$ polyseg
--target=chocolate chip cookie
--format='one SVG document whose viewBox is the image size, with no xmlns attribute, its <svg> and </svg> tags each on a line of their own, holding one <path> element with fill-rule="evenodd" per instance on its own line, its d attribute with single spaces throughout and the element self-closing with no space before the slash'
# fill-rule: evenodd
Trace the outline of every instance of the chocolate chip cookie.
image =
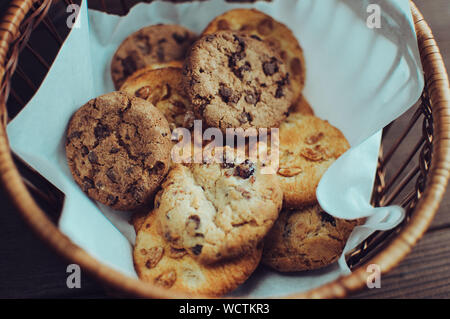
<svg viewBox="0 0 450 319">
<path fill-rule="evenodd" d="M 291 86 L 290 75 L 284 63 L 277 53 L 258 37 L 231 31 L 222 31 L 202 38 L 193 45 L 186 59 L 183 72 L 185 89 L 191 99 L 197 117 L 203 118 L 208 126 L 220 128 L 224 131 L 228 128 L 269 128 L 278 127 L 285 118 L 288 110 L 293 102 L 293 95 Z"/>
<path fill-rule="evenodd" d="M 261 166 L 248 160 L 222 163 L 176 165 L 172 167 L 167 177 L 155 199 L 155 209 L 160 219 L 163 235 L 168 242 L 178 249 L 184 249 L 193 257 L 200 262 L 209 264 L 222 260 L 239 256 L 254 249 L 267 233 L 277 218 L 282 205 L 282 193 L 275 175 L 265 175 L 261 173 Z"/>
<path fill-rule="evenodd" d="M 134 263 L 136 271 L 141 280 L 169 289 L 185 293 L 215 297 L 223 295 L 235 289 L 247 279 L 259 264 L 262 252 L 262 245 L 250 251 L 244 256 L 216 263 L 212 265 L 205 265 L 199 262 L 184 249 L 175 248 L 161 236 L 158 220 L 165 216 L 157 216 L 163 211 L 152 211 L 146 218 L 137 234 L 133 255 Z"/>
<path fill-rule="evenodd" d="M 168 171 L 170 163 L 170 155 L 171 145 L 169 125 L 163 115 L 150 102 L 119 92 L 113 92 L 93 99 L 79 109 L 73 116 L 69 124 L 67 133 L 66 152 L 68 163 L 75 181 L 89 197 L 113 208 L 119 210 L 129 210 L 137 208 L 151 202 L 156 191 Z"/>
<path fill-rule="evenodd" d="M 320 119 L 314 116 L 297 112 L 293 112 L 280 127 L 279 134 L 280 138 L 279 147 L 279 165 L 278 176 L 284 195 L 284 207 L 291 208 L 296 208 L 306 205 L 310 205 L 316 202 L 316 189 L 322 176 L 336 159 L 349 149 L 349 143 L 341 132 L 326 121 Z"/>
<path fill-rule="evenodd" d="M 181 68 L 168 67 L 159 69 L 142 69 L 128 79 L 122 86 L 120 90 L 129 94 L 131 94 L 149 101 L 159 109 L 165 116 L 172 131 L 176 128 L 184 127 L 190 129 L 193 127 L 195 118 L 192 106 L 189 99 L 185 93 L 182 83 L 182 72 Z"/>
<path fill-rule="evenodd" d="M 282 272 L 299 271 L 318 269 L 326 266 L 336 261 L 341 255 L 347 240 L 353 229 L 360 222 L 338 219 L 333 217 L 322 210 L 318 204 L 300 209 L 292 210 L 283 210 L 280 214 L 279 218 L 265 240 L 262 263 Z"/>
<path fill-rule="evenodd" d="M 177 25 L 166 25 L 160 24 L 150 26 L 143 28 L 132 34 L 124 40 L 115 53 L 112 60 L 111 67 L 112 78 L 116 89 L 119 89 L 125 80 L 136 71 L 150 65 L 158 64 L 174 61 L 183 61 L 185 57 L 185 53 L 196 39 L 196 35 L 184 27 Z"/>
<path fill-rule="evenodd" d="M 306 71 L 303 51 L 296 38 L 288 27 L 260 11 L 253 9 L 234 9 L 223 14 L 215 18 L 207 27 L 203 32 L 203 35 L 210 34 L 223 30 L 241 31 L 253 35 L 257 36 L 266 42 L 279 52 L 280 56 L 287 66 L 291 77 L 292 87 L 294 94 L 294 100 L 298 99 L 302 93 L 305 82 Z"/>
</svg>

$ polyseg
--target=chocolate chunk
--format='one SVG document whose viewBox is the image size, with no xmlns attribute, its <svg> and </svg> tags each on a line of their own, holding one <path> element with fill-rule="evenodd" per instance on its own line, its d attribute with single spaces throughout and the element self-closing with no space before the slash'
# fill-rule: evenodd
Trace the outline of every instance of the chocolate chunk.
<svg viewBox="0 0 450 319">
<path fill-rule="evenodd" d="M 259 36 L 253 34 L 253 35 L 250 36 L 250 37 L 259 41 L 263 41 L 262 40 Z"/>
<path fill-rule="evenodd" d="M 279 86 L 276 91 L 275 96 L 277 98 L 282 98 L 284 96 L 283 89 L 281 86 Z"/>
<path fill-rule="evenodd" d="M 282 80 L 278 81 L 277 82 L 278 87 L 277 88 L 275 95 L 276 98 L 280 98 L 284 96 L 283 87 L 290 83 L 289 76 L 289 72 Z"/>
<path fill-rule="evenodd" d="M 326 222 L 331 224 L 332 226 L 336 227 L 336 221 L 334 217 L 323 211 L 320 212 L 320 217 L 322 221 L 322 222 Z"/>
<path fill-rule="evenodd" d="M 119 152 L 121 150 L 118 148 L 113 147 L 110 151 L 110 154 L 115 154 Z"/>
<path fill-rule="evenodd" d="M 220 84 L 219 90 L 218 92 L 222 99 L 225 103 L 229 103 L 231 98 L 233 94 L 232 90 L 226 86 L 222 83 L 223 84 Z"/>
<path fill-rule="evenodd" d="M 80 131 L 76 131 L 72 133 L 71 133 L 69 137 L 67 138 L 70 140 L 76 138 L 81 138 L 82 134 L 82 132 Z"/>
<path fill-rule="evenodd" d="M 239 79 L 242 79 L 243 77 L 243 72 L 245 71 L 249 71 L 251 70 L 251 66 L 249 62 L 245 62 L 245 64 L 237 69 L 234 69 L 233 72 Z"/>
<path fill-rule="evenodd" d="M 88 161 L 89 159 L 90 163 L 94 164 L 98 164 L 98 157 L 96 153 L 97 152 L 92 151 L 90 153 L 89 151 L 88 157 Z"/>
<path fill-rule="evenodd" d="M 187 40 L 188 38 L 188 34 L 186 33 L 183 35 L 181 35 L 177 33 L 173 33 L 172 36 L 172 37 L 176 42 L 176 43 L 180 45 L 181 44 Z"/>
<path fill-rule="evenodd" d="M 195 245 L 195 246 L 191 248 L 191 250 L 193 253 L 193 254 L 197 256 L 200 255 L 203 247 L 202 245 Z"/>
<path fill-rule="evenodd" d="M 278 61 L 276 58 L 272 58 L 270 61 L 266 62 L 263 63 L 263 70 L 266 76 L 271 76 L 279 71 L 278 62 Z"/>
<path fill-rule="evenodd" d="M 233 53 L 229 58 L 228 63 L 229 68 L 233 70 L 234 69 L 235 69 L 238 62 L 242 60 L 242 59 L 246 57 L 246 53 L 244 51 L 240 51 L 240 52 Z"/>
<path fill-rule="evenodd" d="M 137 66 L 136 62 L 132 56 L 131 55 L 121 60 L 121 61 L 123 68 L 124 77 L 127 77 L 132 74 L 137 70 Z"/>
<path fill-rule="evenodd" d="M 106 171 L 106 175 L 113 183 L 117 183 L 117 177 L 112 167 L 110 168 Z"/>
<path fill-rule="evenodd" d="M 97 140 L 102 139 L 103 139 L 107 137 L 111 134 L 111 131 L 107 125 L 103 125 L 100 121 L 94 129 L 94 134 Z"/>
<path fill-rule="evenodd" d="M 144 198 L 143 199 L 144 190 L 143 188 L 134 184 L 127 189 L 127 193 L 130 193 L 134 200 L 138 203 L 142 203 Z"/>
<path fill-rule="evenodd" d="M 234 40 L 238 42 L 240 51 L 241 51 L 245 50 L 246 46 L 246 44 L 243 38 L 239 36 L 235 35 L 234 36 L 233 35 L 234 39 Z"/>
<path fill-rule="evenodd" d="M 197 215 L 190 215 L 188 219 L 188 223 L 194 223 L 195 227 L 194 227 L 196 231 L 199 227 L 200 223 L 200 217 Z"/>
<path fill-rule="evenodd" d="M 118 197 L 117 196 L 109 195 L 107 196 L 107 200 L 110 206 L 114 206 L 118 201 Z"/>
<path fill-rule="evenodd" d="M 89 190 L 87 189 L 91 189 L 95 188 L 95 184 L 94 184 L 93 180 L 87 177 L 84 177 L 83 180 L 82 187 L 83 191 L 87 192 Z"/>
<path fill-rule="evenodd" d="M 89 151 L 89 150 L 84 144 L 81 149 L 82 156 L 84 156 L 88 155 Z"/>
<path fill-rule="evenodd" d="M 151 53 L 152 49 L 152 47 L 149 41 L 149 39 L 147 35 L 142 34 L 138 34 L 136 38 L 137 40 L 136 44 L 139 49 L 142 53 L 144 55 L 148 55 Z"/>
<path fill-rule="evenodd" d="M 162 62 L 164 61 L 165 57 L 164 47 L 160 46 L 159 46 L 157 50 L 157 56 L 159 61 Z"/>
<path fill-rule="evenodd" d="M 255 172 L 255 168 L 253 163 L 248 160 L 245 161 L 245 162 L 236 167 L 235 172 L 235 176 L 238 176 L 244 179 L 247 179 L 251 177 Z"/>
</svg>

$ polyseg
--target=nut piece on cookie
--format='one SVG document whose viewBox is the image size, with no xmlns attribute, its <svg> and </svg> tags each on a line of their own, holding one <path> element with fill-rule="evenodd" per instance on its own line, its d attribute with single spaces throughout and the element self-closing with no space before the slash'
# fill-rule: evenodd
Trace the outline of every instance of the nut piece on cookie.
<svg viewBox="0 0 450 319">
<path fill-rule="evenodd" d="M 150 102 L 119 92 L 114 92 L 97 97 L 90 101 L 75 112 L 68 126 L 66 146 L 66 154 L 69 167 L 76 182 L 89 197 L 117 210 L 129 210 L 141 207 L 152 202 L 153 197 L 169 169 L 171 144 L 169 126 L 164 116 Z"/>
<path fill-rule="evenodd" d="M 306 74 L 305 63 L 303 51 L 298 41 L 292 32 L 288 27 L 262 12 L 255 9 L 248 9 L 241 8 L 231 10 L 217 17 L 207 26 L 202 35 L 205 35 L 227 30 L 238 31 L 244 32 L 258 37 L 267 43 L 277 51 L 288 68 L 295 100 L 299 99 L 304 87 Z"/>
<path fill-rule="evenodd" d="M 219 128 L 224 131 L 228 128 L 269 128 L 278 127 L 286 117 L 289 107 L 294 103 L 290 75 L 285 64 L 275 50 L 256 37 L 233 31 L 221 31 L 204 37 L 197 41 L 192 47 L 186 59 L 183 72 L 185 89 L 192 102 L 197 117 L 203 118 L 208 126 Z"/>
<path fill-rule="evenodd" d="M 148 66 L 156 67 L 172 61 L 183 61 L 187 50 L 197 38 L 195 34 L 182 26 L 176 25 L 168 25 L 160 24 L 146 27 L 139 30 L 127 37 L 121 44 L 114 55 L 111 64 L 111 74 L 116 89 L 119 89 L 126 79 L 138 70 Z"/>
<path fill-rule="evenodd" d="M 279 148 L 279 167 L 278 176 L 284 195 L 284 207 L 289 208 L 297 208 L 302 206 L 311 205 L 316 202 L 316 189 L 322 176 L 335 160 L 350 148 L 349 143 L 341 132 L 326 121 L 320 119 L 314 116 L 296 112 L 289 115 L 285 122 L 280 126 L 279 135 L 280 139 Z"/>
<path fill-rule="evenodd" d="M 177 164 L 172 167 L 155 200 L 155 210 L 160 218 L 161 228 L 164 238 L 177 249 L 184 249 L 194 258 L 205 265 L 242 255 L 256 247 L 268 232 L 277 218 L 282 205 L 282 195 L 276 175 L 265 175 L 261 173 L 261 165 L 247 160 L 241 161 L 221 163 L 213 162 L 209 164 Z"/>
<path fill-rule="evenodd" d="M 138 71 L 123 84 L 120 90 L 127 93 L 151 102 L 157 108 L 162 112 L 168 121 L 172 131 L 176 128 L 183 127 L 189 129 L 193 127 L 195 118 L 192 106 L 189 99 L 184 91 L 182 84 L 182 69 L 178 68 L 170 67 L 158 69 L 154 69 L 150 67 Z"/>
<path fill-rule="evenodd" d="M 316 205 L 294 210 L 283 210 L 280 214 L 279 218 L 265 240 L 262 263 L 275 269 L 282 272 L 304 271 L 322 268 L 329 265 L 337 260 L 341 255 L 346 242 L 354 227 L 358 225 L 359 221 L 353 221 L 337 219 L 326 213 L 316 203 Z"/>
<path fill-rule="evenodd" d="M 137 234 L 133 255 L 134 265 L 139 278 L 144 281 L 158 286 L 184 293 L 215 297 L 223 295 L 233 290 L 248 279 L 259 264 L 263 248 L 260 246 L 248 252 L 245 256 L 209 265 L 202 265 L 185 250 L 175 248 L 161 236 L 158 221 L 161 217 L 161 211 L 152 211 L 146 218 Z"/>
</svg>

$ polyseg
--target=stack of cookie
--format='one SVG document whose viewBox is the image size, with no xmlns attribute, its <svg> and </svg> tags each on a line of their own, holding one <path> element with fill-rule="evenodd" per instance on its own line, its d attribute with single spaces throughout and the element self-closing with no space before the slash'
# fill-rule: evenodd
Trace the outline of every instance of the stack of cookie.
<svg viewBox="0 0 450 319">
<path fill-rule="evenodd" d="M 298 41 L 286 26 L 260 11 L 248 9 L 235 9 L 215 18 L 199 37 L 185 28 L 177 25 L 155 25 L 144 28 L 129 36 L 116 51 L 111 64 L 112 77 L 117 91 L 93 99 L 77 111 L 69 123 L 66 148 L 68 162 L 75 180 L 89 197 L 115 209 L 136 211 L 132 221 L 137 234 L 133 257 L 136 271 L 142 280 L 164 287 L 189 293 L 216 296 L 226 294 L 244 282 L 261 262 L 279 271 L 294 271 L 318 269 L 337 260 L 356 222 L 335 219 L 321 210 L 317 203 L 315 193 L 320 178 L 330 165 L 350 147 L 342 133 L 327 122 L 317 118 L 302 94 L 305 81 L 305 61 Z M 206 127 L 218 128 L 225 133 L 229 129 L 262 129 L 279 128 L 279 168 L 276 174 L 263 174 L 264 163 L 245 156 L 227 156 L 236 150 L 228 145 L 214 148 L 214 157 L 201 163 L 172 163 L 171 158 L 172 147 L 171 132 L 178 128 L 193 129 L 194 120 L 201 120 Z"/>
</svg>

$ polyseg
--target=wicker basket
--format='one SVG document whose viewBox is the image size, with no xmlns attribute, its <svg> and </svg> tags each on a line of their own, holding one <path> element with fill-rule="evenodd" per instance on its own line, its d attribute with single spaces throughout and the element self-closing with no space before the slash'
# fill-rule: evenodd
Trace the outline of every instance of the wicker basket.
<svg viewBox="0 0 450 319">
<path fill-rule="evenodd" d="M 354 272 L 349 275 L 311 291 L 290 296 L 296 298 L 323 298 L 342 297 L 361 288 L 366 284 L 367 274 L 365 265 L 378 263 L 384 273 L 396 266 L 410 251 L 426 230 L 433 218 L 443 197 L 450 173 L 450 98 L 448 77 L 439 50 L 428 25 L 415 5 L 411 2 L 420 53 L 425 74 L 426 86 L 419 102 L 408 114 L 390 124 L 384 131 L 372 203 L 376 206 L 395 204 L 403 206 L 408 214 L 406 220 L 394 230 L 375 233 L 348 256 L 348 262 Z M 6 133 L 6 124 L 27 102 L 40 85 L 66 35 L 59 33 L 55 24 L 68 4 L 81 1 L 21 0 L 12 0 L 0 23 L 0 180 L 18 210 L 33 230 L 59 254 L 71 262 L 76 263 L 111 288 L 129 296 L 151 297 L 186 297 L 128 277 L 97 261 L 58 230 L 55 224 L 61 211 L 63 195 L 38 174 L 14 156 L 10 150 Z M 108 8 L 102 0 L 89 2 L 89 7 L 117 14 L 125 14 L 137 1 L 108 1 Z M 45 47 L 54 46 L 54 52 L 44 58 L 33 44 L 33 35 L 39 32 L 41 40 L 44 33 L 49 37 Z M 44 72 L 31 72 L 37 64 L 43 68 Z M 392 140 L 389 135 L 397 137 Z"/>
</svg>

